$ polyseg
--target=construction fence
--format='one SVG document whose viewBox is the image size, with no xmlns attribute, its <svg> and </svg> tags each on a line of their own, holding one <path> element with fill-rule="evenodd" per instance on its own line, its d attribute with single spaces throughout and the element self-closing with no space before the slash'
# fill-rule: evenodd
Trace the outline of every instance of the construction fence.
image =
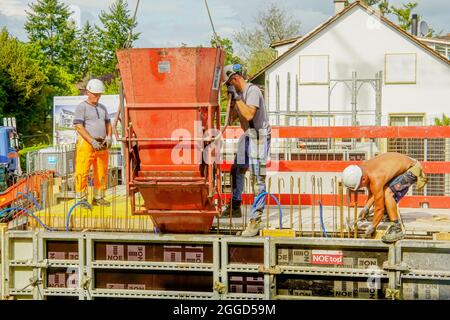
<svg viewBox="0 0 450 320">
<path fill-rule="evenodd" d="M 379 154 L 387 152 L 399 152 L 416 159 L 421 162 L 429 181 L 424 190 L 418 192 L 414 186 L 400 203 L 400 207 L 417 208 L 421 207 L 434 208 L 450 208 L 450 127 L 440 126 L 396 126 L 382 127 L 378 126 L 358 127 L 310 127 L 282 126 L 272 127 L 271 158 L 268 164 L 267 186 L 273 194 L 280 194 L 280 203 L 286 205 L 296 205 L 299 201 L 303 204 L 311 204 L 314 193 L 313 189 L 317 187 L 311 180 L 322 180 L 322 205 L 331 205 L 336 203 L 336 184 L 340 179 L 342 171 L 350 164 L 358 164 Z M 225 133 L 225 142 L 223 148 L 223 154 L 226 162 L 222 166 L 222 171 L 228 172 L 232 164 L 238 138 L 242 135 L 242 129 L 235 127 L 228 127 Z M 224 192 L 229 191 L 230 180 L 225 173 L 224 178 Z M 252 199 L 250 194 L 243 198 L 249 203 Z M 292 190 L 301 197 L 291 196 Z M 361 203 L 365 200 L 363 194 L 360 198 Z"/>
</svg>

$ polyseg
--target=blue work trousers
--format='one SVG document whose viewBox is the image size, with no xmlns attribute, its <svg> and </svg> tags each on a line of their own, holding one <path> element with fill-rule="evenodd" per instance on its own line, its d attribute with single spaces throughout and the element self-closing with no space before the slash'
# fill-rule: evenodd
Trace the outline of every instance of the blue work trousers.
<svg viewBox="0 0 450 320">
<path fill-rule="evenodd" d="M 250 169 L 251 175 L 251 181 L 254 195 L 256 200 L 260 194 L 266 192 L 266 185 L 265 181 L 266 175 L 266 165 L 269 152 L 271 137 L 270 135 L 261 135 L 257 136 L 253 130 L 253 134 L 247 132 L 238 140 L 238 150 L 231 168 L 232 190 L 232 201 L 241 203 L 242 199 L 242 194 L 244 190 L 245 180 L 245 174 L 248 169 Z M 250 215 L 250 219 L 260 219 L 265 206 L 266 196 L 261 196 L 257 202 L 253 204 Z"/>
</svg>

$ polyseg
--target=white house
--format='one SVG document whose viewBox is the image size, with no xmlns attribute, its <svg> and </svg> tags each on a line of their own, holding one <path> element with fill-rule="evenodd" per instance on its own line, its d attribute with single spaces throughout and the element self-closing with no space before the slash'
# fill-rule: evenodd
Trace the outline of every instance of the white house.
<svg viewBox="0 0 450 320">
<path fill-rule="evenodd" d="M 264 87 L 266 102 L 272 125 L 326 126 L 359 125 L 421 125 L 434 124 L 434 117 L 442 117 L 442 113 L 450 114 L 450 61 L 444 54 L 431 48 L 432 42 L 425 42 L 405 31 L 376 11 L 357 1 L 344 8 L 345 0 L 334 0 L 337 14 L 309 33 L 297 38 L 289 39 L 273 44 L 278 54 L 277 58 L 249 80 Z M 430 141 L 423 139 L 402 139 L 405 141 L 370 141 L 358 140 L 334 142 L 313 140 L 306 138 L 271 143 L 271 152 L 287 160 L 357 160 L 370 158 L 379 152 L 394 151 L 402 152 L 421 160 L 450 161 L 450 139 L 437 139 Z M 437 174 L 430 178 L 425 195 L 449 195 L 450 175 Z M 311 192 L 311 174 L 322 178 L 327 182 L 324 188 L 325 193 L 331 192 L 328 185 L 333 176 L 341 173 L 301 173 L 304 191 Z M 278 173 L 288 182 L 290 173 Z M 298 143 L 306 143 L 306 147 Z"/>
<path fill-rule="evenodd" d="M 309 33 L 301 37 L 283 41 L 274 45 L 278 53 L 278 58 L 256 74 L 251 80 L 265 86 L 265 95 L 272 125 L 392 125 L 419 125 L 431 123 L 437 117 L 450 113 L 450 60 L 428 46 L 430 42 L 426 43 L 406 32 L 376 11 L 357 1 L 344 8 L 342 0 L 335 0 L 337 14 Z"/>
</svg>

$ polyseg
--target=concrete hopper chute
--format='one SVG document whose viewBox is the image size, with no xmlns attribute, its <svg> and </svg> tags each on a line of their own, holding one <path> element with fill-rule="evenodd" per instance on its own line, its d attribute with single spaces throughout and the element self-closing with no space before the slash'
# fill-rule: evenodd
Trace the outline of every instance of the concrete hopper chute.
<svg viewBox="0 0 450 320">
<path fill-rule="evenodd" d="M 133 214 L 149 214 L 159 230 L 172 233 L 207 233 L 218 210 L 213 201 L 219 190 L 220 182 L 220 173 L 212 154 L 204 151 L 211 142 L 209 132 L 218 132 L 220 128 L 220 107 L 218 101 L 224 56 L 223 50 L 216 48 L 152 48 L 150 49 L 125 49 L 117 52 L 120 73 L 122 79 L 126 104 L 123 111 L 123 124 L 129 124 L 124 129 L 124 135 L 128 189 L 130 193 Z M 138 208 L 135 199 L 137 193 L 141 194 L 144 200 L 144 208 Z"/>
</svg>

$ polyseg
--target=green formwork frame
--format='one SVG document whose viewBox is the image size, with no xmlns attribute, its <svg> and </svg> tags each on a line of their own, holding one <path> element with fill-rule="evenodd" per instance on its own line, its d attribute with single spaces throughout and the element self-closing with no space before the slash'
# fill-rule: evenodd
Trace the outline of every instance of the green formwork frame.
<svg viewBox="0 0 450 320">
<path fill-rule="evenodd" d="M 163 270 L 201 272 L 212 272 L 214 282 L 220 282 L 220 238 L 211 236 L 178 235 L 125 234 L 117 233 L 88 233 L 86 236 L 86 274 L 90 275 L 90 279 L 89 284 L 86 289 L 88 299 L 94 299 L 98 297 L 109 298 L 136 298 L 177 299 L 219 299 L 219 293 L 215 291 L 207 292 L 188 292 L 155 290 L 117 290 L 97 289 L 93 287 L 94 279 L 95 269 L 154 270 Z M 202 245 L 208 244 L 213 246 L 213 263 L 190 263 L 168 262 L 142 262 L 120 261 L 102 261 L 94 260 L 94 254 L 93 249 L 95 241 L 121 242 L 120 243 L 128 242 L 159 243 Z"/>
<path fill-rule="evenodd" d="M 339 268 L 277 265 L 277 246 L 310 246 L 321 250 L 370 249 L 379 249 L 388 251 L 388 259 L 383 266 L 383 270 L 380 276 L 387 279 L 391 298 L 401 299 L 405 280 L 410 281 L 430 280 L 435 281 L 450 281 L 450 242 L 440 241 L 425 241 L 403 240 L 391 245 L 387 245 L 378 240 L 352 239 L 296 238 L 277 238 L 267 237 L 245 238 L 233 236 L 215 235 L 162 235 L 125 233 L 77 232 L 16 231 L 7 231 L 4 240 L 5 251 L 3 265 L 5 296 L 20 299 L 26 298 L 39 300 L 52 296 L 77 298 L 81 300 L 88 300 L 98 298 L 193 299 L 257 299 L 261 300 L 276 299 L 308 299 L 308 297 L 277 296 L 276 274 L 308 275 L 361 278 L 371 276 L 370 271 L 358 268 Z M 194 272 L 205 271 L 213 273 L 214 289 L 209 292 L 187 292 L 156 290 L 111 290 L 94 288 L 95 269 L 156 270 L 189 271 Z M 213 246 L 213 263 L 140 262 L 128 261 L 103 261 L 95 260 L 93 249 L 96 241 L 112 243 L 132 242 L 178 244 L 208 244 Z M 264 277 L 264 294 L 230 293 L 228 280 L 230 273 L 261 273 Z M 234 244 L 249 246 L 262 246 L 264 250 L 264 265 L 229 263 L 229 246 Z M 78 268 L 79 288 L 47 288 L 46 270 L 53 267 L 62 268 Z M 51 240 L 74 241 L 78 242 L 78 260 L 47 260 L 46 242 Z M 430 265 L 423 265 L 430 260 L 435 261 Z M 218 291 L 216 284 L 223 289 Z M 438 298 L 449 298 L 449 295 Z"/>
<path fill-rule="evenodd" d="M 281 245 L 314 247 L 314 249 L 325 250 L 334 250 L 357 249 L 363 250 L 366 249 L 380 249 L 388 252 L 388 265 L 394 264 L 396 260 L 395 252 L 395 245 L 387 245 L 378 240 L 354 239 L 337 239 L 315 238 L 286 239 L 280 238 L 272 238 L 270 241 L 270 259 L 271 267 L 277 274 L 298 275 L 314 275 L 319 276 L 342 277 L 365 278 L 373 276 L 373 271 L 359 268 L 342 268 L 326 267 L 302 266 L 278 265 L 277 256 L 277 246 Z M 298 296 L 279 296 L 277 292 L 276 275 L 270 275 L 270 282 L 273 283 L 270 294 L 271 299 L 331 299 L 329 298 Z M 388 288 L 395 290 L 395 272 L 383 270 L 377 277 L 388 279 Z"/>
<path fill-rule="evenodd" d="M 84 290 L 80 288 L 46 288 L 46 269 L 53 267 L 70 268 L 77 268 L 79 275 L 84 264 L 84 246 L 82 234 L 78 233 L 64 232 L 13 231 L 6 234 L 6 242 L 7 258 L 5 262 L 6 267 L 5 278 L 6 295 L 14 297 L 29 297 L 36 300 L 44 299 L 48 296 L 71 296 L 83 300 L 85 296 Z M 45 243 L 48 240 L 63 240 L 78 241 L 79 260 L 50 260 L 46 258 Z M 31 253 L 25 251 L 28 246 L 32 247 Z M 21 277 L 17 274 L 20 269 L 24 273 Z M 21 283 L 21 287 L 15 283 L 18 279 Z M 16 254 L 22 258 L 17 260 Z"/>
<path fill-rule="evenodd" d="M 264 294 L 230 293 L 228 289 L 229 287 L 229 273 L 235 272 L 238 273 L 260 273 L 260 265 L 254 264 L 229 264 L 229 245 L 234 244 L 249 246 L 263 246 L 264 250 L 264 263 L 263 267 L 266 271 L 270 266 L 270 238 L 245 238 L 232 236 L 226 237 L 225 236 L 221 238 L 221 263 L 221 274 L 222 282 L 225 288 L 225 291 L 222 296 L 222 299 L 253 299 L 257 300 L 266 299 L 266 300 L 270 299 L 270 286 L 271 284 L 269 274 L 264 274 Z"/>
<path fill-rule="evenodd" d="M 405 280 L 414 283 L 422 281 L 432 281 L 436 284 L 442 283 L 443 281 L 447 282 L 445 294 L 439 293 L 439 299 L 450 299 L 450 242 L 446 241 L 421 241 L 404 240 L 397 242 L 395 247 L 397 260 L 395 265 L 396 281 L 396 287 L 400 289 L 402 299 L 405 291 Z"/>
<path fill-rule="evenodd" d="M 5 278 L 4 276 L 5 290 L 5 296 L 9 296 L 20 297 L 20 299 L 32 299 L 36 300 L 43 299 L 42 293 L 39 289 L 37 281 L 39 276 L 38 259 L 37 255 L 38 249 L 37 247 L 38 243 L 37 241 L 38 233 L 30 231 L 20 231 L 16 232 L 7 232 L 5 238 L 5 245 L 6 257 L 4 262 Z"/>
</svg>

